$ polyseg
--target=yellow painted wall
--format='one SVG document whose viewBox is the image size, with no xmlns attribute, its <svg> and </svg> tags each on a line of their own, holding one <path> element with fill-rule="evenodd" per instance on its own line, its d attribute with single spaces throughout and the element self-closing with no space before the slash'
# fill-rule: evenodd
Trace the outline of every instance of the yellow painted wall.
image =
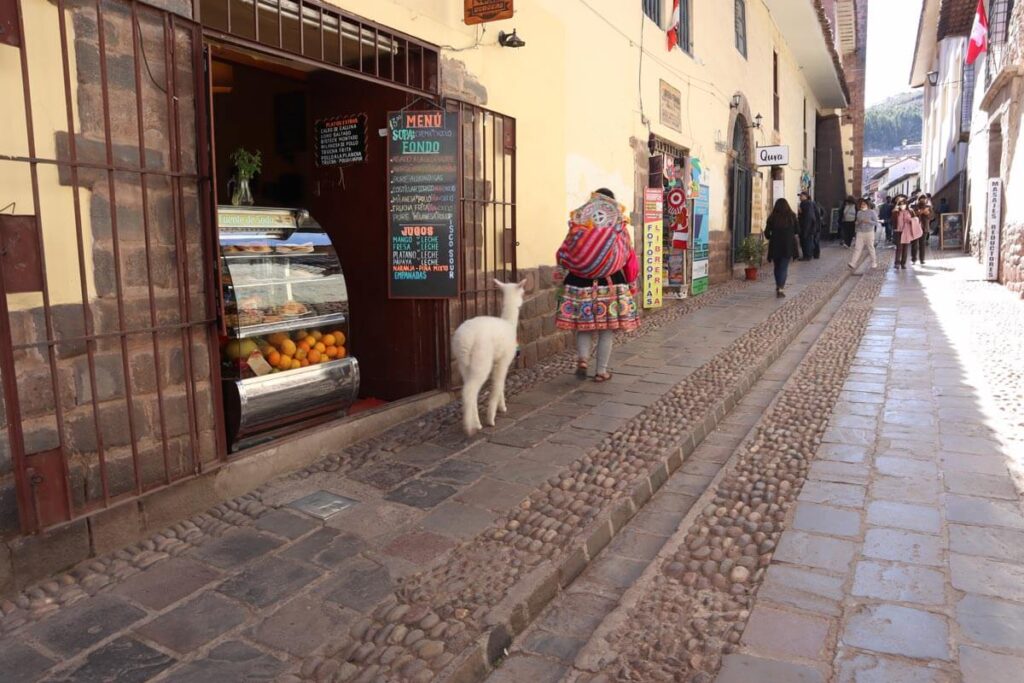
<svg viewBox="0 0 1024 683">
<path fill-rule="evenodd" d="M 640 206 L 634 195 L 635 155 L 631 140 L 645 145 L 650 131 L 701 158 L 712 196 L 711 230 L 727 229 L 728 151 L 731 139 L 730 99 L 736 92 L 745 96 L 750 115 L 763 114 L 764 128 L 752 131 L 753 144 L 790 144 L 791 164 L 785 170 L 786 196 L 795 201 L 802 171 L 812 171 L 817 102 L 761 0 L 747 0 L 747 58 L 734 48 L 732 3 L 721 0 L 693 0 L 694 56 L 667 50 L 665 30 L 642 15 L 641 3 L 612 0 L 516 0 L 514 19 L 484 25 L 484 30 L 462 24 L 463 2 L 456 0 L 342 0 L 335 3 L 356 14 L 443 46 L 443 57 L 460 60 L 488 91 L 487 107 L 517 118 L 519 266 L 549 265 L 564 233 L 566 214 L 599 186 L 611 187 L 626 205 Z M 682 131 L 677 132 L 659 123 L 659 83 L 663 79 L 682 92 Z M 780 53 L 781 126 L 778 134 L 772 128 L 772 49 Z M 495 45 L 498 32 L 516 30 L 528 45 L 516 51 Z M 803 158 L 803 106 L 807 96 L 807 162 Z M 765 201 L 770 197 L 769 169 L 764 169 Z M 665 0 L 663 15 L 667 19 L 672 0 Z"/>
<path fill-rule="evenodd" d="M 0 159 L 0 208 L 15 204 L 8 212 L 22 215 L 35 214 L 41 218 L 50 304 L 81 303 L 77 240 L 75 236 L 74 194 L 71 187 L 59 185 L 56 165 L 38 164 L 39 207 L 33 199 L 30 166 L 27 162 Z M 56 134 L 68 128 L 57 6 L 45 0 L 23 0 L 25 31 L 36 158 L 53 160 L 57 158 Z M 28 157 L 30 152 L 24 103 L 20 49 L 2 44 L 0 48 L 0 92 L 4 92 L 6 101 L 0 108 L 0 156 Z M 84 256 L 91 260 L 91 226 L 88 208 L 91 192 L 82 188 L 80 198 Z M 25 310 L 42 304 L 41 294 L 9 294 L 8 303 L 11 310 Z M 76 90 L 72 68 L 72 115 L 75 127 L 79 127 Z M 70 62 L 74 63 L 74 42 L 68 19 L 68 46 Z M 88 290 L 93 293 L 91 264 L 87 263 Z"/>
</svg>

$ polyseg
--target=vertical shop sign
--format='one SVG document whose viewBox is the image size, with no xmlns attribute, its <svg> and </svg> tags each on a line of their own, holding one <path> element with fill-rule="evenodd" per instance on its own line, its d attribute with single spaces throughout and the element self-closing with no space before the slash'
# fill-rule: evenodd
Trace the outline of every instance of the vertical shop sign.
<svg viewBox="0 0 1024 683">
<path fill-rule="evenodd" d="M 986 220 L 985 249 L 986 279 L 992 281 L 997 281 L 999 273 L 1000 245 L 1000 229 L 1002 208 L 1001 203 L 1002 181 L 998 178 L 989 178 L 988 185 Z"/>
<path fill-rule="evenodd" d="M 694 202 L 692 221 L 693 260 L 692 273 L 692 293 L 696 295 L 706 291 L 709 284 L 709 240 L 710 218 L 710 187 L 702 183 L 699 187 L 699 193 Z"/>
<path fill-rule="evenodd" d="M 513 18 L 514 13 L 513 6 L 513 0 L 464 0 L 464 24 L 471 25 Z"/>
<path fill-rule="evenodd" d="M 662 306 L 663 268 L 663 190 L 658 188 L 647 188 L 644 195 L 644 249 L 642 261 L 644 284 L 643 291 L 643 308 L 656 308 Z"/>
<path fill-rule="evenodd" d="M 388 113 L 389 252 L 389 293 L 392 298 L 414 298 L 429 299 L 452 298 L 459 295 L 458 262 L 458 210 L 457 205 L 459 134 L 459 114 L 436 111 L 405 111 Z"/>
<path fill-rule="evenodd" d="M 686 207 L 688 202 L 685 188 L 680 182 L 667 190 L 665 197 L 665 211 L 664 238 L 666 259 L 665 282 L 666 287 L 680 287 L 680 296 L 685 296 L 687 287 L 685 274 L 686 252 L 689 248 L 689 214 Z"/>
</svg>

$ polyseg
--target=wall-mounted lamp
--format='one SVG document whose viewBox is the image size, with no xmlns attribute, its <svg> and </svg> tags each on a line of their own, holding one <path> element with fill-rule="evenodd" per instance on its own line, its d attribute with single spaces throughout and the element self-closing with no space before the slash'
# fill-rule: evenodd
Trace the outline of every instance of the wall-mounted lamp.
<svg viewBox="0 0 1024 683">
<path fill-rule="evenodd" d="M 502 47 L 517 48 L 525 47 L 526 42 L 518 36 L 515 28 L 511 34 L 500 31 L 498 35 L 498 42 Z"/>
<path fill-rule="evenodd" d="M 931 71 L 927 73 L 927 77 L 928 81 L 931 86 L 936 86 L 938 82 L 939 72 L 937 71 Z"/>
<path fill-rule="evenodd" d="M 754 123 L 748 127 L 751 129 L 760 129 L 762 125 L 763 117 L 759 112 L 754 119 Z"/>
<path fill-rule="evenodd" d="M 730 109 L 738 109 L 742 102 L 741 96 L 737 94 L 732 97 L 730 105 Z"/>
</svg>

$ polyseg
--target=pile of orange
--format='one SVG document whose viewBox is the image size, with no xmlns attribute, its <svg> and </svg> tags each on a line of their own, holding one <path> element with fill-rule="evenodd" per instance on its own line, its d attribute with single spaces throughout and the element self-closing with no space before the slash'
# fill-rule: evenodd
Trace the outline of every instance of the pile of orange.
<svg viewBox="0 0 1024 683">
<path fill-rule="evenodd" d="M 299 330 L 290 336 L 284 333 L 275 333 L 267 337 L 266 341 L 260 344 L 260 349 L 266 361 L 274 368 L 279 371 L 295 369 L 346 357 L 347 351 L 344 345 L 347 336 L 341 331 L 326 332 Z"/>
</svg>

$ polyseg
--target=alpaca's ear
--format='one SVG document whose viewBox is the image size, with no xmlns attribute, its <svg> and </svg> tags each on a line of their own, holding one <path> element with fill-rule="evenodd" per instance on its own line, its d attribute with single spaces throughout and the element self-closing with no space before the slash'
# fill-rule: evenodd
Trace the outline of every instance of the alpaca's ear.
<svg viewBox="0 0 1024 683">
<path fill-rule="evenodd" d="M 518 288 L 523 291 L 525 292 L 527 283 L 527 279 L 524 279 L 517 283 Z"/>
</svg>

